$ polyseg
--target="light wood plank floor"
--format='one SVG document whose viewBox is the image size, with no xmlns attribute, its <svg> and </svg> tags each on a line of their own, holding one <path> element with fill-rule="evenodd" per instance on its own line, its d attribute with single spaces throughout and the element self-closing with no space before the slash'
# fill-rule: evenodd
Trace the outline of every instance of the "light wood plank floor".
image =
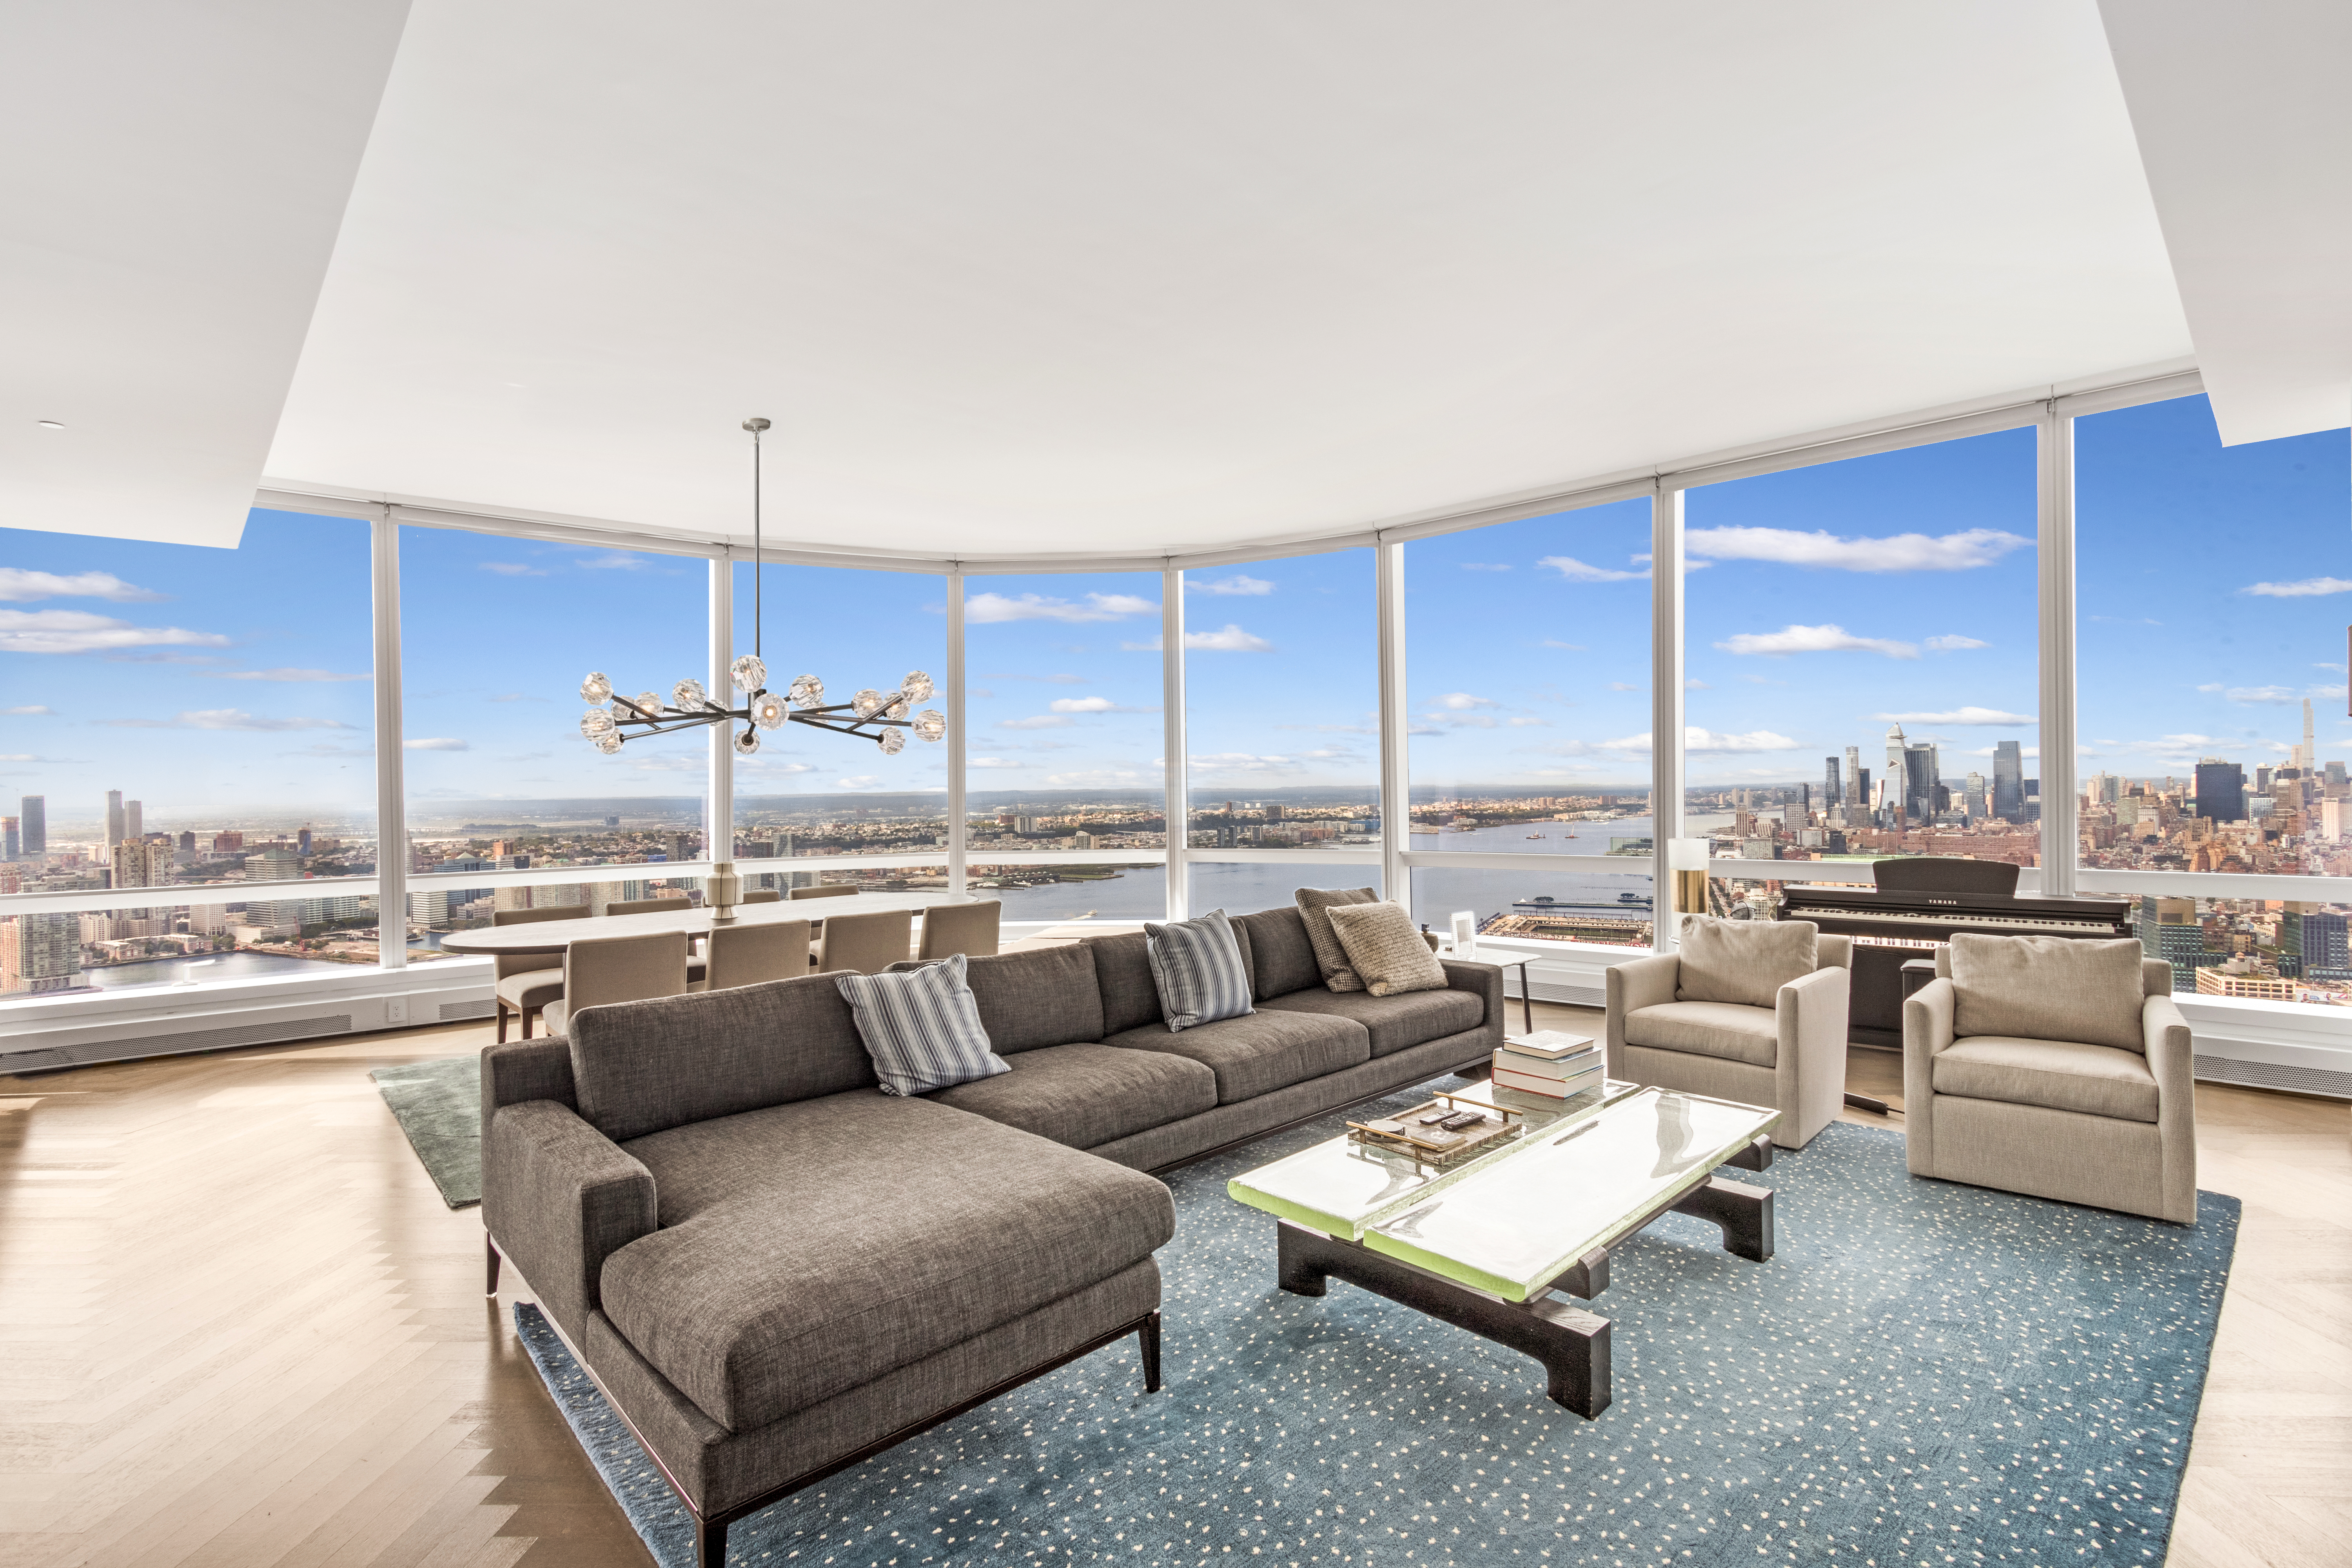
<svg viewBox="0 0 2352 1568">
<path fill-rule="evenodd" d="M 510 1330 L 510 1297 L 485 1301 L 478 1213 L 446 1211 L 365 1075 L 373 1067 L 479 1048 L 489 1027 L 464 1025 L 0 1080 L 0 1564 L 509 1566 L 592 1568 L 651 1562 L 541 1389 Z M 2343 1568 L 2352 1555 L 2352 1152 L 2346 1105 L 2208 1086 L 2200 1094 L 2201 1184 L 2246 1200 L 2244 1223 L 2171 1558 L 2174 1568 Z M 1855 1052 L 1851 1087 L 1899 1099 L 1895 1058 Z M 1538 1006 L 1550 1024 L 1598 1030 L 1596 1014 Z"/>
</svg>

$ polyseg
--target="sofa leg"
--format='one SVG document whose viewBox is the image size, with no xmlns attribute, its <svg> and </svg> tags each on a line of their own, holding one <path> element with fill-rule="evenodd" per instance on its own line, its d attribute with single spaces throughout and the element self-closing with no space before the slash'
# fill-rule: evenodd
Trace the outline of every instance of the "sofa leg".
<svg viewBox="0 0 2352 1568">
<path fill-rule="evenodd" d="M 501 1256 L 493 1239 L 486 1230 L 486 1295 L 494 1297 L 498 1292 L 501 1269 Z"/>
<path fill-rule="evenodd" d="M 1161 1386 L 1160 1369 L 1160 1313 L 1154 1310 L 1143 1321 L 1139 1331 L 1139 1338 L 1143 1362 L 1147 1393 L 1159 1392 Z"/>
<path fill-rule="evenodd" d="M 709 1520 L 695 1513 L 694 1518 L 697 1568 L 722 1568 L 726 1559 L 726 1542 L 728 1526 L 725 1521 Z"/>
</svg>

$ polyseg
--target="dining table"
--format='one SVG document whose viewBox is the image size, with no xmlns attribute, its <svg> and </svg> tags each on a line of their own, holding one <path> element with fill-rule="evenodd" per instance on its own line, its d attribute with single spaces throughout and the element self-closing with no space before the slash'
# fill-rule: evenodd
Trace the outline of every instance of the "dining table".
<svg viewBox="0 0 2352 1568">
<path fill-rule="evenodd" d="M 677 909 L 557 921 L 537 921 L 447 932 L 441 938 L 441 952 L 504 956 L 563 953 L 572 942 L 682 931 L 698 941 L 709 935 L 714 924 L 709 909 L 680 900 Z M 854 895 L 738 905 L 734 926 L 741 927 L 803 920 L 811 921 L 814 933 L 828 917 L 903 909 L 916 911 L 918 931 L 922 910 L 958 901 L 938 891 L 864 891 Z"/>
</svg>

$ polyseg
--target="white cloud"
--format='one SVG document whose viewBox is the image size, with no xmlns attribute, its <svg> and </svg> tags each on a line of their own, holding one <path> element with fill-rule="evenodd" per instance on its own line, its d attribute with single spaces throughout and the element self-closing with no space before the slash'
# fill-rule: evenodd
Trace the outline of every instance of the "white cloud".
<svg viewBox="0 0 2352 1568">
<path fill-rule="evenodd" d="M 858 791 L 871 790 L 884 784 L 886 781 L 878 775 L 855 775 L 843 777 L 837 780 L 837 787 L 845 790 Z"/>
<path fill-rule="evenodd" d="M 130 584 L 108 573 L 95 571 L 64 575 L 37 570 L 0 567 L 0 602 L 26 602 L 52 596 L 96 597 L 114 602 L 148 602 L 163 600 L 166 595 Z"/>
<path fill-rule="evenodd" d="M 1914 532 L 1882 538 L 1842 537 L 1824 531 L 1805 531 L 1759 527 L 1726 527 L 1689 531 L 1685 536 L 1685 554 L 1706 560 L 1751 560 L 1876 574 L 1927 570 L 1953 571 L 1990 566 L 2010 552 L 2032 545 L 2030 538 L 1997 530 L 1978 528 L 1937 537 Z"/>
<path fill-rule="evenodd" d="M 1568 651 L 1587 651 L 1586 646 L 1551 639 L 1543 639 L 1539 645 L 1544 647 Z"/>
<path fill-rule="evenodd" d="M 967 688 L 967 699 L 993 700 L 997 694 L 992 689 L 982 688 Z"/>
<path fill-rule="evenodd" d="M 59 610 L 26 611 L 0 611 L 0 653 L 68 654 L 160 645 L 214 647 L 229 647 L 229 637 L 173 627 L 140 627 L 121 620 L 86 612 Z"/>
<path fill-rule="evenodd" d="M 0 714 L 14 716 L 52 716 L 55 710 L 45 705 L 33 704 L 12 707 L 0 710 Z"/>
<path fill-rule="evenodd" d="M 1700 727 L 1686 726 L 1684 749 L 1687 754 L 1721 754 L 1773 752 L 1797 749 L 1801 742 L 1764 729 L 1742 734 L 1717 733 Z M 1599 742 L 1603 750 L 1647 753 L 1652 750 L 1652 734 L 1647 733 Z"/>
<path fill-rule="evenodd" d="M 1928 650 L 1948 651 L 1980 648 L 1990 646 L 1988 642 L 1959 635 L 1938 635 L 1925 639 L 1924 645 Z"/>
<path fill-rule="evenodd" d="M 1712 689 L 1710 684 L 1695 678 L 1689 678 L 1685 680 L 1684 685 L 1685 689 Z"/>
<path fill-rule="evenodd" d="M 331 719 L 299 717 L 278 719 L 257 717 L 236 708 L 183 711 L 173 720 L 115 720 L 100 721 L 111 727 L 149 728 L 184 728 L 215 731 L 278 731 L 313 730 L 346 730 L 353 727 Z"/>
<path fill-rule="evenodd" d="M 323 670 L 294 668 L 279 668 L 263 670 L 226 671 L 201 670 L 195 673 L 203 677 L 229 679 L 291 683 L 311 683 L 364 681 L 373 679 L 369 672 L 340 673 Z"/>
<path fill-rule="evenodd" d="M 1205 775 L 1247 773 L 1288 773 L 1301 771 L 1297 758 L 1284 755 L 1239 752 L 1193 754 L 1188 761 L 1192 769 Z"/>
<path fill-rule="evenodd" d="M 1647 579 L 1650 575 L 1649 571 L 1624 571 L 1594 566 L 1571 557 L 1557 555 L 1541 558 L 1537 564 L 1553 569 L 1569 581 L 1583 583 L 1609 583 Z"/>
<path fill-rule="evenodd" d="M 990 679 L 1036 681 L 1065 685 L 1091 683 L 1090 678 L 1070 673 L 1055 673 L 1043 676 L 1011 672 L 981 672 L 977 679 Z"/>
<path fill-rule="evenodd" d="M 1023 718 L 1000 721 L 998 727 L 1014 730 L 1033 730 L 1070 726 L 1072 721 L 1066 716 L 1048 713 Z"/>
<path fill-rule="evenodd" d="M 1713 646 L 1736 655 L 1778 656 L 1815 651 L 1868 651 L 1896 658 L 1916 658 L 1919 653 L 1916 645 L 1893 639 L 1855 637 L 1834 624 L 1813 626 L 1792 625 L 1775 634 L 1738 634 Z"/>
<path fill-rule="evenodd" d="M 1272 650 L 1275 645 L 1230 623 L 1218 632 L 1186 632 L 1183 641 L 1186 649 L 1199 651 L 1263 652 Z M 1162 651 L 1162 638 L 1155 637 L 1147 641 L 1120 643 L 1123 651 Z"/>
<path fill-rule="evenodd" d="M 1097 769 L 1047 775 L 1045 782 L 1049 786 L 1062 788 L 1087 788 L 1108 789 L 1135 786 L 1161 777 L 1158 773 L 1147 774 L 1139 771 L 1117 769 Z"/>
<path fill-rule="evenodd" d="M 1498 703 L 1493 700 L 1463 692 L 1453 692 L 1441 697 L 1438 700 L 1442 706 L 1451 710 L 1461 711 L 1477 709 L 1499 707 Z"/>
<path fill-rule="evenodd" d="M 1965 706 L 1955 710 L 1937 711 L 1883 712 L 1872 715 L 1874 719 L 1889 722 L 1960 725 L 2033 726 L 2038 724 L 2037 718 L 1977 706 Z"/>
<path fill-rule="evenodd" d="M 1491 716 L 1481 713 L 1462 713 L 1441 711 L 1423 713 L 1422 718 L 1431 724 L 1454 728 L 1467 727 L 1484 729 L 1496 728 L 1496 721 Z"/>
<path fill-rule="evenodd" d="M 1538 717 L 1521 716 L 1511 718 L 1506 721 L 1511 727 L 1540 727 L 1549 725 L 1549 721 Z"/>
<path fill-rule="evenodd" d="M 1622 682 L 1611 682 L 1609 689 L 1615 691 L 1625 692 L 1632 692 L 1645 689 L 1645 688 L 1635 684 Z"/>
<path fill-rule="evenodd" d="M 1459 564 L 1461 570 L 1476 572 L 1505 573 L 1514 570 L 1514 566 L 1509 563 L 1464 563 Z"/>
<path fill-rule="evenodd" d="M 2249 585 L 2240 592 L 2259 596 L 2288 597 L 2320 596 L 2352 592 L 2352 579 L 2323 576 L 2289 582 L 2263 582 Z"/>
<path fill-rule="evenodd" d="M 1033 620 L 1047 620 L 1071 624 L 1109 621 L 1135 615 L 1158 614 L 1160 607 L 1156 602 L 1128 595 L 1087 594 L 1082 603 L 1029 593 L 1013 597 L 985 591 L 967 597 L 964 609 L 966 624 L 987 624 Z"/>
<path fill-rule="evenodd" d="M 644 569 L 646 563 L 642 557 L 617 552 L 609 552 L 603 554 L 578 560 L 573 563 L 585 569 L 637 571 Z"/>
<path fill-rule="evenodd" d="M 1029 765 L 1018 760 L 991 756 L 987 757 L 974 757 L 967 759 L 967 765 L 971 768 L 1003 769 L 1022 768 Z"/>
<path fill-rule="evenodd" d="M 1276 588 L 1273 582 L 1242 574 L 1213 582 L 1188 582 L 1186 586 L 1193 591 L 1217 595 L 1259 596 L 1270 594 Z"/>
<path fill-rule="evenodd" d="M 1067 714 L 1085 713 L 1142 713 L 1161 711 L 1159 706 L 1140 707 L 1118 705 L 1104 696 L 1078 699 L 1055 699 L 1048 705 L 1052 712 Z"/>
<path fill-rule="evenodd" d="M 470 750 L 469 743 L 462 738 L 415 738 L 403 740 L 403 749 L 412 751 L 461 752 Z"/>
<path fill-rule="evenodd" d="M 549 573 L 522 563 L 500 562 L 485 562 L 478 563 L 478 569 L 498 574 L 509 576 L 546 576 Z M 599 564 L 593 562 L 583 562 L 583 565 Z"/>
</svg>

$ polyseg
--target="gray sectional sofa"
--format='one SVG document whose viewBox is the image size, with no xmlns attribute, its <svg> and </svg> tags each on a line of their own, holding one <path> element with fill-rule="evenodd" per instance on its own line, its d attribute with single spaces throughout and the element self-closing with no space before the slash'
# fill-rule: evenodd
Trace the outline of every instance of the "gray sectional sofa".
<svg viewBox="0 0 2352 1568">
<path fill-rule="evenodd" d="M 994 1048 L 1013 1070 L 918 1098 L 886 1097 L 831 975 L 582 1010 L 563 1037 L 491 1046 L 483 1054 L 483 1204 L 493 1291 L 502 1255 L 519 1268 L 552 1321 L 691 1509 L 702 1563 L 723 1563 L 727 1523 L 1129 1332 L 1140 1338 L 1148 1389 L 1157 1389 L 1160 1278 L 1152 1255 L 1175 1227 L 1169 1190 L 1148 1174 L 1339 1107 L 1486 1060 L 1504 1031 L 1500 970 L 1446 961 L 1449 989 L 1381 998 L 1326 989 L 1297 910 L 1284 908 L 1235 920 L 1256 1011 L 1173 1034 L 1165 1027 L 1140 932 L 969 961 L 968 978 Z"/>
</svg>

